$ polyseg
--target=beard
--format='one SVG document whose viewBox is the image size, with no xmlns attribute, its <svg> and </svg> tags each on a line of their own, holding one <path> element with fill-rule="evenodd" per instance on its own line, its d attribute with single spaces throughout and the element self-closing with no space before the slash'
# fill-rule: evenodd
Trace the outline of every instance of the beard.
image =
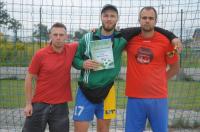
<svg viewBox="0 0 200 132">
<path fill-rule="evenodd" d="M 146 32 L 152 32 L 154 29 L 154 27 L 148 26 L 145 26 L 141 27 L 142 30 Z"/>
<path fill-rule="evenodd" d="M 113 30 L 114 29 L 115 29 L 116 24 L 115 24 L 111 27 L 109 28 L 104 25 L 106 24 L 102 24 L 103 29 L 107 32 L 109 32 Z"/>
</svg>

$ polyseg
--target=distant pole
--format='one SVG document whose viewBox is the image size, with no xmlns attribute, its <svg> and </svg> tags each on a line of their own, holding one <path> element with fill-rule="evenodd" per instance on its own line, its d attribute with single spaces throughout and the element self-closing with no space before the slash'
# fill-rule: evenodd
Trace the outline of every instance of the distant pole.
<svg viewBox="0 0 200 132">
<path fill-rule="evenodd" d="M 41 21 L 42 17 L 42 7 L 40 7 L 40 22 L 39 29 L 40 35 L 39 44 L 41 49 L 41 40 L 42 36 L 41 29 L 42 19 Z"/>
<path fill-rule="evenodd" d="M 162 13 L 161 11 L 162 17 L 161 21 L 162 25 L 162 29 L 163 27 L 164 29 L 163 24 L 164 26 L 163 21 L 163 15 L 164 5 L 162 3 L 161 7 L 162 11 L 161 9 Z"/>
<path fill-rule="evenodd" d="M 181 9 L 181 22 L 180 35 L 181 42 L 182 42 L 182 38 L 183 24 L 183 9 Z M 182 67 L 182 55 L 180 53 L 180 67 Z"/>
<path fill-rule="evenodd" d="M 182 33 L 183 29 L 182 31 L 183 26 L 183 22 L 182 24 L 183 18 L 183 9 L 181 9 L 181 26 L 180 31 L 181 29 L 180 34 L 180 38 L 182 42 Z"/>
</svg>

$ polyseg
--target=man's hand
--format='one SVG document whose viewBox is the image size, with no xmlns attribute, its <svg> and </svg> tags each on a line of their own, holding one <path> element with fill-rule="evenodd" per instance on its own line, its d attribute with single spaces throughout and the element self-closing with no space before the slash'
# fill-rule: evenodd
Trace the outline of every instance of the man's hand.
<svg viewBox="0 0 200 132">
<path fill-rule="evenodd" d="M 95 31 L 96 33 L 97 28 L 93 28 L 89 30 L 94 33 Z"/>
<path fill-rule="evenodd" d="M 24 109 L 24 113 L 26 117 L 32 116 L 33 108 L 32 109 L 32 104 L 27 104 L 25 108 Z"/>
<path fill-rule="evenodd" d="M 83 64 L 83 68 L 87 70 L 92 69 L 94 70 L 97 69 L 100 65 L 101 64 L 93 60 L 89 59 L 87 60 L 85 60 Z"/>
<path fill-rule="evenodd" d="M 174 38 L 171 42 L 175 47 L 175 48 L 179 54 L 180 54 L 183 48 L 183 46 L 181 40 L 178 38 Z"/>
</svg>

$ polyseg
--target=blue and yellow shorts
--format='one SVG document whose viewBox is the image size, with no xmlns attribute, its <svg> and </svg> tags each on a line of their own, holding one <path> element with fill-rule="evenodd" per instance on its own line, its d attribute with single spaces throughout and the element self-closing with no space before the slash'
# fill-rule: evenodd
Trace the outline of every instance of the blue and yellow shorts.
<svg viewBox="0 0 200 132">
<path fill-rule="evenodd" d="M 98 104 L 91 103 L 85 96 L 80 89 L 79 87 L 77 91 L 75 106 L 74 109 L 73 120 L 78 121 L 92 121 L 94 117 L 95 114 L 98 120 L 99 119 L 112 119 L 116 118 L 116 91 L 114 85 L 113 85 L 110 90 L 107 96 L 103 102 Z"/>
</svg>

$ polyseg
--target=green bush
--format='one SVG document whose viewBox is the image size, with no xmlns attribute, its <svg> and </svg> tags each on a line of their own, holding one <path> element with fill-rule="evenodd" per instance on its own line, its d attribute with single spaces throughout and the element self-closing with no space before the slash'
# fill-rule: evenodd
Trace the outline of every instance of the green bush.
<svg viewBox="0 0 200 132">
<path fill-rule="evenodd" d="M 15 45 L 14 43 L 1 40 L 0 41 L 0 66 L 28 66 L 29 62 L 30 62 L 32 57 L 37 50 L 45 46 L 47 45 L 44 43 L 43 42 L 40 46 L 38 43 L 33 43 L 17 42 Z"/>
</svg>

